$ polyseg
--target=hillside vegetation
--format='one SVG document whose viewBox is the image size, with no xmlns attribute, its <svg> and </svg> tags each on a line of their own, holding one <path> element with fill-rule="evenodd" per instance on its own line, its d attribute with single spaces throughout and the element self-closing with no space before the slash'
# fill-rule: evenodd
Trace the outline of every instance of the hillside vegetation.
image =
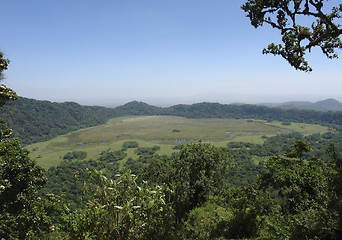
<svg viewBox="0 0 342 240">
<path fill-rule="evenodd" d="M 63 103 L 53 103 L 46 101 L 40 101 L 21 97 L 17 101 L 5 104 L 0 114 L 0 118 L 4 118 L 13 130 L 15 137 L 20 137 L 22 144 L 27 144 L 44 141 L 63 134 L 80 129 L 105 123 L 111 118 L 122 116 L 129 116 L 134 115 L 138 116 L 161 115 L 176 116 L 190 118 L 226 118 L 249 119 L 259 119 L 269 121 L 294 122 L 303 123 L 313 123 L 328 126 L 337 125 L 342 126 L 342 112 L 329 112 L 325 113 L 308 110 L 299 110 L 291 109 L 287 110 L 253 105 L 231 105 L 215 103 L 201 103 L 189 105 L 177 105 L 164 108 L 152 106 L 145 103 L 134 101 L 115 108 L 109 108 L 94 106 L 82 106 L 76 103 L 69 102 Z"/>
<path fill-rule="evenodd" d="M 115 112 L 108 108 L 93 106 L 82 106 L 76 103 L 71 102 L 59 103 L 54 103 L 47 101 L 42 101 L 20 97 L 16 102 L 8 102 L 1 110 L 0 117 L 7 120 L 8 126 L 12 128 L 14 132 L 14 137 L 20 137 L 22 144 L 44 141 L 65 133 L 79 129 L 97 125 L 105 123 L 109 119 L 115 116 Z"/>
</svg>

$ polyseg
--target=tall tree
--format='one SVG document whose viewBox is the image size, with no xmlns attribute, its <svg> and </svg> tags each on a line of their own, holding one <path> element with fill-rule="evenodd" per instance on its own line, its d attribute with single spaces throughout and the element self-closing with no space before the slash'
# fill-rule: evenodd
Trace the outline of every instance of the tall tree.
<svg viewBox="0 0 342 240">
<path fill-rule="evenodd" d="M 223 185 L 227 170 L 230 165 L 230 158 L 227 151 L 207 143 L 203 143 L 192 143 L 185 146 L 176 156 L 172 165 L 173 172 L 174 205 L 177 218 L 180 219 L 184 217 L 190 210 L 203 204 L 214 191 L 220 189 Z"/>
<path fill-rule="evenodd" d="M 328 0 L 249 0 L 241 7 L 247 14 L 246 16 L 250 18 L 251 24 L 256 28 L 264 25 L 265 23 L 277 29 L 281 32 L 283 44 L 277 44 L 271 43 L 263 51 L 264 54 L 269 54 L 280 55 L 290 63 L 295 69 L 308 72 L 313 70 L 305 59 L 306 51 L 310 52 L 313 47 L 319 47 L 323 53 L 329 58 L 339 58 L 335 50 L 342 48 L 342 43 L 339 37 L 342 33 L 342 28 L 338 23 L 342 17 L 342 3 L 337 4 L 334 0 L 336 5 L 328 10 Z M 310 25 L 308 19 L 313 19 Z"/>
<path fill-rule="evenodd" d="M 19 140 L 15 139 L 10 139 L 11 131 L 7 126 L 4 120 L 0 118 L 0 239 L 26 239 L 36 235 L 40 235 L 45 232 L 49 231 L 51 224 L 51 220 L 48 216 L 51 209 L 47 204 L 46 200 L 37 197 L 36 192 L 45 184 L 46 179 L 42 168 L 38 167 L 35 162 L 28 157 L 28 151 L 20 146 Z M 17 98 L 17 94 L 13 91 L 2 84 L 0 87 L 0 107 L 2 107 L 6 102 Z M 8 68 L 9 60 L 4 58 L 0 51 L 0 76 L 3 77 L 2 72 Z"/>
</svg>

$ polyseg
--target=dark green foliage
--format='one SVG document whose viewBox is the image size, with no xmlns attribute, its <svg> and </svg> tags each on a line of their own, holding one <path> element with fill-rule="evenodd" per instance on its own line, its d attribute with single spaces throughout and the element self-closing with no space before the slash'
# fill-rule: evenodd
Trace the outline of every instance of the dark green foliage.
<svg viewBox="0 0 342 240">
<path fill-rule="evenodd" d="M 261 157 L 268 156 L 278 155 L 282 153 L 291 151 L 293 142 L 298 139 L 299 140 L 303 139 L 303 135 L 299 133 L 292 133 L 290 134 L 278 135 L 276 136 L 267 138 L 263 144 L 264 145 L 251 145 L 249 153 L 252 155 L 261 156 Z"/>
<path fill-rule="evenodd" d="M 37 191 L 45 185 L 46 181 L 43 169 L 37 166 L 34 161 L 28 157 L 28 151 L 20 146 L 19 141 L 17 139 L 10 141 L 4 141 L 0 142 L 0 229 L 0 237 L 5 239 L 14 238 L 25 239 L 30 236 L 42 234 L 49 231 L 51 221 L 45 199 L 38 198 Z"/>
<path fill-rule="evenodd" d="M 134 151 L 135 153 L 136 154 L 141 156 L 142 155 L 151 155 L 156 154 L 154 153 L 160 149 L 160 147 L 159 146 L 155 146 L 153 147 L 140 147 Z"/>
<path fill-rule="evenodd" d="M 334 191 L 330 188 L 331 180 L 334 170 L 316 157 L 313 157 L 307 161 L 302 159 L 303 153 L 311 150 L 307 142 L 299 141 L 294 142 L 294 150 L 286 155 L 285 157 L 277 156 L 270 158 L 265 164 L 266 172 L 260 175 L 259 186 L 263 189 L 271 188 L 277 191 L 280 200 L 274 204 L 281 206 L 274 215 L 279 219 L 278 225 L 273 223 L 273 226 L 279 234 L 283 234 L 291 239 L 296 239 L 301 236 L 305 236 L 304 239 L 333 239 L 335 235 L 335 229 L 337 228 L 336 221 L 335 209 L 331 208 L 329 203 L 334 197 Z M 280 230 L 283 226 L 287 226 L 284 230 Z"/>
<path fill-rule="evenodd" d="M 88 177 L 88 170 L 102 170 L 104 174 L 108 177 L 112 178 L 119 172 L 118 165 L 107 159 L 106 161 L 84 160 L 73 160 L 75 161 L 66 160 L 62 161 L 57 167 L 52 167 L 47 171 L 47 175 L 48 181 L 44 189 L 40 190 L 40 194 L 44 194 L 50 192 L 56 195 L 64 195 L 65 199 L 69 204 L 69 208 L 73 210 L 82 207 L 82 200 L 84 187 L 83 183 L 87 181 Z"/>
<path fill-rule="evenodd" d="M 334 169 L 334 173 L 332 175 L 331 188 L 332 188 L 335 195 L 334 197 L 330 199 L 330 203 L 337 212 L 337 224 L 338 228 L 341 232 L 342 228 L 342 177 L 342 157 L 337 154 L 336 149 L 334 144 L 330 144 L 327 150 L 327 154 L 329 155 L 330 159 L 329 163 L 332 168 Z M 340 231 L 339 233 L 342 235 Z"/>
<path fill-rule="evenodd" d="M 123 159 L 127 156 L 127 154 L 125 150 L 120 150 L 112 152 L 113 151 L 107 150 L 102 152 L 101 152 L 98 160 L 104 162 L 116 162 Z"/>
<path fill-rule="evenodd" d="M 209 201 L 201 206 L 191 210 L 185 222 L 184 221 L 184 226 L 180 235 L 180 239 L 195 239 L 202 240 L 215 239 L 224 235 L 228 230 L 225 225 L 229 221 L 232 216 L 228 209 L 221 206 L 215 203 Z"/>
<path fill-rule="evenodd" d="M 250 185 L 246 187 L 236 188 L 228 188 L 223 195 L 224 197 L 223 204 L 230 212 L 231 218 L 222 223 L 221 224 L 221 228 L 225 230 L 221 232 L 223 236 L 228 239 L 255 238 L 262 235 L 260 231 L 266 216 L 270 214 L 272 210 L 273 201 L 270 197 L 268 193 L 260 191 L 253 185 Z"/>
<path fill-rule="evenodd" d="M 139 146 L 139 144 L 135 141 L 127 141 L 129 142 L 124 142 L 123 144 L 123 148 L 138 148 Z"/>
<path fill-rule="evenodd" d="M 161 148 L 159 146 L 155 146 L 153 147 L 141 147 L 137 148 L 134 152 L 139 156 L 137 160 L 133 160 L 132 158 L 129 158 L 124 165 L 126 169 L 130 169 L 134 174 L 140 174 L 144 169 L 147 165 L 154 161 L 162 159 L 162 157 L 155 153 Z"/>
<path fill-rule="evenodd" d="M 171 149 L 178 150 L 182 149 L 184 145 L 180 144 L 175 146 Z"/>
<path fill-rule="evenodd" d="M 71 152 L 68 152 L 68 153 L 64 155 L 63 159 L 70 160 L 75 159 L 82 160 L 86 158 L 87 157 L 87 153 L 84 151 L 75 151 Z"/>
<path fill-rule="evenodd" d="M 256 178 L 257 174 L 261 173 L 262 169 L 262 165 L 256 165 L 253 161 L 253 157 L 249 152 L 247 148 L 230 148 L 228 147 L 228 152 L 231 156 L 233 160 L 234 166 L 235 167 L 229 168 L 227 173 L 229 177 L 229 183 L 233 186 L 239 186 L 251 184 L 255 183 Z M 248 145 L 250 144 L 241 143 L 241 145 Z M 228 146 L 231 145 L 230 146 L 234 144 L 235 143 L 228 144 Z"/>
<path fill-rule="evenodd" d="M 36 142 L 48 140 L 58 135 L 64 134 L 75 130 L 101 124 L 105 123 L 110 118 L 115 117 L 115 113 L 110 109 L 102 107 L 94 107 L 82 106 L 78 104 L 70 102 L 60 103 L 53 103 L 46 101 L 41 101 L 30 99 L 20 97 L 17 101 L 5 105 L 0 114 L 0 117 L 7 119 L 8 124 L 15 132 L 14 136 L 20 138 L 24 144 L 28 144 Z"/>
<path fill-rule="evenodd" d="M 68 239 L 116 239 L 120 240 L 139 239 L 174 239 L 172 234 L 174 217 L 171 207 L 165 202 L 165 194 L 163 191 L 163 186 L 152 186 L 145 184 L 138 185 L 136 181 L 136 177 L 129 172 L 125 171 L 118 176 L 116 180 L 110 180 L 95 171 L 90 175 L 91 181 L 86 184 L 86 191 L 90 200 L 82 210 L 73 212 L 64 216 L 65 225 L 64 229 L 68 234 Z"/>
<path fill-rule="evenodd" d="M 282 125 L 288 126 L 291 125 L 291 122 L 282 122 Z"/>
<path fill-rule="evenodd" d="M 227 152 L 210 144 L 204 143 L 199 143 L 195 144 L 188 144 L 177 154 L 175 156 L 171 166 L 174 172 L 172 174 L 174 194 L 174 198 L 173 202 L 177 218 L 180 219 L 184 217 L 189 211 L 205 202 L 210 194 L 222 187 L 224 182 L 224 177 L 229 166 L 230 160 Z"/>
<path fill-rule="evenodd" d="M 170 158 L 164 158 L 145 148 L 140 151 L 139 160 L 128 159 L 127 166 L 135 166 L 140 174 L 139 181 L 134 177 L 135 186 L 128 184 L 130 190 L 121 190 L 122 179 L 111 172 L 113 181 L 106 180 L 103 176 L 94 178 L 96 185 L 89 184 L 89 177 L 83 169 L 88 165 L 92 169 L 102 169 L 107 177 L 111 175 L 107 170 L 114 164 L 108 164 L 104 161 L 64 161 L 65 167 L 50 169 L 50 173 L 59 174 L 68 170 L 68 177 L 57 178 L 52 182 L 61 182 L 60 188 L 64 186 L 68 196 L 68 189 L 78 185 L 78 206 L 80 210 L 68 213 L 65 219 L 65 229 L 72 240 L 88 237 L 107 239 L 115 238 L 138 239 L 158 239 L 162 236 L 166 239 L 239 239 L 243 238 L 258 239 L 335 239 L 339 230 L 339 212 L 341 208 L 340 173 L 340 160 L 334 147 L 329 149 L 329 153 L 333 160 L 329 163 L 325 163 L 317 158 L 307 155 L 311 148 L 306 142 L 300 140 L 291 143 L 287 154 L 273 157 L 266 161 L 264 170 L 252 164 L 249 152 L 258 145 L 247 143 L 229 143 L 229 152 L 203 143 L 185 145 L 179 153 Z M 162 212 L 139 207 L 140 196 L 134 189 L 154 188 L 156 184 L 164 187 L 154 191 L 162 193 L 164 207 Z M 298 135 L 275 136 L 275 143 L 280 145 L 282 141 Z M 251 182 L 255 183 L 254 179 L 242 180 L 261 172 L 259 181 L 253 185 L 246 185 Z M 245 183 L 245 187 L 233 188 L 226 183 L 241 185 L 238 179 Z M 83 196 L 83 182 L 88 182 L 88 194 Z M 307 136 L 314 141 L 321 141 L 323 135 Z M 139 228 L 141 221 L 151 225 L 143 230 Z M 334 134 L 326 136 L 330 140 L 336 138 Z M 231 164 L 230 156 L 235 159 L 234 164 Z M 126 202 L 116 199 L 125 199 L 132 199 Z M 231 172 L 237 168 L 235 175 Z M 83 204 L 90 199 L 89 204 Z M 137 168 L 144 169 L 143 173 Z M 132 206 L 137 206 L 136 211 Z M 145 218 L 140 218 L 140 213 Z"/>
<path fill-rule="evenodd" d="M 163 114 L 163 108 L 157 107 L 141 102 L 136 101 L 132 101 L 116 108 L 115 111 L 116 111 L 118 115 L 122 116 L 137 115 L 158 115 Z"/>
</svg>

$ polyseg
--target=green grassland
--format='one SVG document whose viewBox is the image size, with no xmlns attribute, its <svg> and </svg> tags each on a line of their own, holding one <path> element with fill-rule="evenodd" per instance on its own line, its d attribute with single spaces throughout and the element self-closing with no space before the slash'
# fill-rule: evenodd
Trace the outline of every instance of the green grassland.
<svg viewBox="0 0 342 240">
<path fill-rule="evenodd" d="M 329 131 L 327 127 L 311 124 L 293 123 L 290 125 L 283 125 L 279 122 L 269 122 L 257 120 L 229 119 L 190 119 L 181 117 L 165 116 L 137 116 L 132 117 L 123 117 L 111 119 L 105 124 L 98 126 L 80 130 L 65 135 L 59 136 L 49 141 L 32 144 L 26 147 L 30 151 L 30 157 L 36 160 L 39 165 L 45 168 L 58 165 L 66 153 L 72 151 L 87 151 L 87 159 L 97 159 L 102 151 L 109 149 L 113 150 L 118 150 L 122 148 L 122 144 L 127 141 L 136 141 L 142 147 L 151 147 L 156 145 L 160 147 L 158 155 L 169 155 L 176 151 L 171 148 L 178 144 L 175 139 L 182 139 L 184 143 L 202 140 L 205 142 L 210 142 L 217 146 L 225 146 L 229 141 L 249 142 L 261 144 L 264 142 L 262 136 L 273 136 L 277 134 L 288 133 L 295 131 L 305 134 L 322 133 Z M 134 153 L 134 149 L 127 149 L 128 157 L 137 158 Z"/>
</svg>

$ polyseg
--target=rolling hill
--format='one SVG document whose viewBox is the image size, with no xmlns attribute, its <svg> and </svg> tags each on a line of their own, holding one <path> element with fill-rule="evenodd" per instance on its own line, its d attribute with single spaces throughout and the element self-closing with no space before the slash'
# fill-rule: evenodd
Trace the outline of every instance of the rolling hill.
<svg viewBox="0 0 342 240">
<path fill-rule="evenodd" d="M 329 98 L 329 99 L 324 100 L 313 103 L 312 102 L 300 101 L 293 101 L 282 103 L 277 104 L 275 103 L 271 103 L 259 104 L 261 105 L 270 107 L 274 107 L 284 109 L 293 109 L 308 110 L 312 110 L 325 112 L 332 111 L 342 111 L 342 103 L 333 98 Z"/>
</svg>

